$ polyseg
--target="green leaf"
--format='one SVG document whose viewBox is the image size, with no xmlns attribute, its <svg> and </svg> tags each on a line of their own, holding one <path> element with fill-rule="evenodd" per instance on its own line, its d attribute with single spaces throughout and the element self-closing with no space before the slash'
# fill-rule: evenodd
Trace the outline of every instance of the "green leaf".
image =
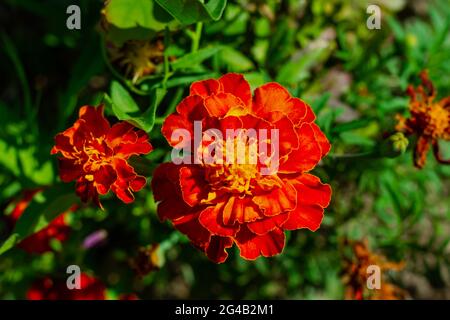
<svg viewBox="0 0 450 320">
<path fill-rule="evenodd" d="M 207 59 L 211 57 L 221 50 L 222 47 L 217 46 L 215 47 L 204 48 L 192 53 L 187 54 L 171 63 L 171 66 L 173 70 L 187 69 L 191 69 L 197 66 Z"/>
<path fill-rule="evenodd" d="M 121 120 L 125 120 L 118 116 L 121 114 L 127 114 L 140 111 L 139 107 L 130 94 L 119 82 L 113 81 L 111 85 L 111 97 L 113 104 L 113 110 L 116 115 Z"/>
<path fill-rule="evenodd" d="M 289 84 L 294 84 L 303 80 L 309 77 L 311 69 L 325 61 L 331 52 L 330 48 L 326 47 L 321 47 L 308 52 L 303 52 L 300 56 L 293 59 L 282 66 L 276 78 L 277 82 Z"/>
<path fill-rule="evenodd" d="M 138 26 L 138 27 L 123 29 L 117 27 L 113 25 L 111 25 L 106 32 L 106 37 L 108 41 L 112 41 L 116 46 L 120 47 L 127 41 L 131 39 L 134 40 L 150 40 L 155 36 L 157 32 L 153 30 Z"/>
<path fill-rule="evenodd" d="M 17 222 L 12 234 L 0 247 L 0 255 L 12 248 L 17 243 L 31 235 L 38 232 L 43 229 L 59 215 L 67 210 L 75 204 L 79 203 L 79 199 L 73 191 L 73 186 L 70 184 L 59 184 L 41 192 L 35 196 Z"/>
<path fill-rule="evenodd" d="M 105 102 L 110 105 L 115 116 L 120 120 L 126 121 L 147 132 L 150 132 L 154 126 L 156 110 L 166 92 L 164 89 L 156 88 L 151 96 L 150 106 L 143 114 L 139 107 L 126 89 L 117 81 L 113 81 L 111 85 L 111 97 L 105 95 Z"/>
<path fill-rule="evenodd" d="M 403 41 L 405 38 L 405 31 L 404 31 L 402 26 L 398 21 L 391 17 L 387 17 L 387 19 L 386 19 L 389 26 L 394 34 L 395 38 L 399 40 L 399 41 Z"/>
<path fill-rule="evenodd" d="M 19 236 L 16 232 L 9 237 L 7 239 L 0 247 L 0 255 L 1 255 L 6 252 L 12 248 L 17 244 L 19 237 Z"/>
<path fill-rule="evenodd" d="M 366 127 L 370 123 L 374 120 L 373 119 L 367 118 L 363 119 L 358 119 L 348 122 L 340 124 L 337 124 L 332 130 L 333 133 L 339 133 L 353 130 Z"/>
<path fill-rule="evenodd" d="M 152 0 L 110 0 L 106 5 L 103 11 L 107 21 L 119 28 L 126 29 L 141 27 L 157 31 L 163 30 L 169 23 L 173 22 L 172 16 L 170 15 L 156 3 Z"/>
<path fill-rule="evenodd" d="M 220 19 L 226 6 L 227 2 L 226 0 L 210 0 L 203 3 L 199 0 L 154 0 L 172 16 L 180 22 L 185 25 L 196 23 L 196 22 L 213 20 L 216 21 Z"/>
<path fill-rule="evenodd" d="M 79 198 L 75 194 L 72 189 L 73 185 L 70 185 L 70 191 L 67 193 L 61 192 L 61 188 L 55 186 L 42 192 L 39 198 L 43 197 L 42 203 L 34 199 L 28 206 L 24 213 L 20 217 L 15 226 L 14 233 L 18 233 L 21 240 L 32 234 L 36 233 L 43 229 L 59 215 L 69 209 L 74 204 L 79 202 Z"/>
<path fill-rule="evenodd" d="M 227 46 L 223 48 L 223 49 L 220 53 L 220 58 L 225 65 L 226 65 L 229 72 L 242 72 L 250 70 L 254 68 L 254 64 L 249 58 L 239 51 Z"/>
<path fill-rule="evenodd" d="M 0 166 L 11 173 L 20 180 L 39 185 L 43 185 L 51 183 L 54 177 L 53 167 L 51 161 L 40 162 L 36 157 L 38 150 L 37 146 L 22 146 L 14 145 L 6 140 L 0 139 L 0 154 L 3 154 L 0 158 Z"/>
</svg>

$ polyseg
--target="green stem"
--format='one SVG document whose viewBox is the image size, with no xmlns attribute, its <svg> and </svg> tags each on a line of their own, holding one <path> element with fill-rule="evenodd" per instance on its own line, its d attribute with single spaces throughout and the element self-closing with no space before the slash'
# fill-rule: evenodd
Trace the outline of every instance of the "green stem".
<svg viewBox="0 0 450 320">
<path fill-rule="evenodd" d="M 164 33 L 164 78 L 162 82 L 162 86 L 165 90 L 167 87 L 167 82 L 171 75 L 170 70 L 169 57 L 167 53 L 169 45 L 169 39 L 170 35 L 168 27 L 166 27 Z"/>
<path fill-rule="evenodd" d="M 201 36 L 202 32 L 203 24 L 202 22 L 198 22 L 196 25 L 196 29 L 194 34 L 192 36 L 192 41 L 191 52 L 195 52 L 198 51 L 200 43 Z"/>
<path fill-rule="evenodd" d="M 334 159 L 349 159 L 362 158 L 369 157 L 375 155 L 375 150 L 371 150 L 371 151 L 359 153 L 351 154 L 330 154 L 329 156 Z"/>
<path fill-rule="evenodd" d="M 165 118 L 174 112 L 176 107 L 181 99 L 183 94 L 184 88 L 180 87 L 178 87 L 167 109 L 165 113 L 164 114 L 163 118 Z"/>
<path fill-rule="evenodd" d="M 22 88 L 24 101 L 23 101 L 27 119 L 30 126 L 34 127 L 32 104 L 31 93 L 30 88 L 28 84 L 24 67 L 19 58 L 18 53 L 13 43 L 7 35 L 6 33 L 2 33 L 2 37 L 4 49 L 7 55 L 11 60 L 15 69 L 20 82 Z"/>
<path fill-rule="evenodd" d="M 165 119 L 165 117 L 157 117 L 159 118 L 155 118 L 155 125 L 162 125 L 164 123 Z"/>
</svg>

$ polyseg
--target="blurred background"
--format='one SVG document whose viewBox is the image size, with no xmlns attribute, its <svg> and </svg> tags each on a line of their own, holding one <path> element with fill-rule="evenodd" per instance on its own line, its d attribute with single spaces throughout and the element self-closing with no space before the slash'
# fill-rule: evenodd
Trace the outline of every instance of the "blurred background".
<svg viewBox="0 0 450 320">
<path fill-rule="evenodd" d="M 450 299 L 450 167 L 439 164 L 430 154 L 426 166 L 420 170 L 414 167 L 412 157 L 415 140 L 411 136 L 407 152 L 390 157 L 377 155 L 358 157 L 385 143 L 385 137 L 395 132 L 396 114 L 408 115 L 408 97 L 405 93 L 408 84 L 419 85 L 419 72 L 427 68 L 440 98 L 450 96 L 450 3 L 446 0 L 380 0 L 376 1 L 342 0 L 239 0 L 215 1 L 225 6 L 223 13 L 198 11 L 192 16 L 170 16 L 152 0 L 127 1 L 3 0 L 0 7 L 0 299 L 24 299 L 32 286 L 45 277 L 65 280 L 67 266 L 75 264 L 104 285 L 107 298 L 114 299 L 131 293 L 141 299 L 170 298 L 299 299 L 352 299 L 352 273 L 362 258 L 354 241 L 367 241 L 366 249 L 385 260 L 402 266 L 383 271 L 383 280 L 401 291 L 397 298 Z M 149 164 L 142 169 L 149 178 L 154 167 L 170 157 L 170 149 L 160 133 L 161 121 L 187 93 L 192 81 L 217 77 L 226 72 L 242 72 L 253 88 L 269 81 L 276 81 L 287 87 L 291 93 L 312 105 L 319 125 L 332 143 L 332 151 L 313 172 L 332 185 L 333 196 L 320 229 L 316 232 L 301 230 L 288 233 L 285 251 L 277 257 L 246 261 L 233 248 L 226 263 L 218 265 L 211 262 L 168 224 L 158 220 L 150 185 L 138 193 L 133 205 L 125 205 L 109 194 L 102 201 L 105 211 L 86 205 L 72 207 L 72 198 L 33 195 L 32 190 L 50 186 L 60 195 L 73 189 L 73 184 L 60 184 L 56 158 L 49 156 L 55 134 L 71 126 L 81 105 L 104 102 L 112 81 L 121 82 L 142 110 L 148 109 L 155 91 L 163 86 L 169 91 L 158 106 L 155 123 L 150 135 L 155 151 L 145 157 Z M 64 221 L 43 235 L 33 238 L 29 245 L 8 245 L 17 219 L 23 213 L 33 220 L 50 211 L 64 214 Z M 76 3 L 81 9 L 81 30 L 68 30 L 66 7 Z M 368 4 L 377 4 L 381 9 L 381 29 L 369 30 L 366 24 Z M 441 140 L 441 151 L 446 159 L 450 158 L 450 142 Z M 141 8 L 154 7 L 148 16 Z M 36 249 L 40 241 L 47 241 L 47 246 Z M 118 114 L 107 106 L 106 115 Z M 364 298 L 372 298 L 370 292 L 364 292 Z M 31 228 L 22 221 L 22 228 Z"/>
</svg>

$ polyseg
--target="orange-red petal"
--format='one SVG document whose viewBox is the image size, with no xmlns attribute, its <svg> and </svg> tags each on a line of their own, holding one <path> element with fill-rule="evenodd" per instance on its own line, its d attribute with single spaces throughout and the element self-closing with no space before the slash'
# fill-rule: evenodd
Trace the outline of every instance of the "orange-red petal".
<svg viewBox="0 0 450 320">
<path fill-rule="evenodd" d="M 229 93 L 239 98 L 243 103 L 245 107 L 250 108 L 252 99 L 252 96 L 250 86 L 245 79 L 243 75 L 234 73 L 228 73 L 220 78 L 218 81 L 220 82 L 225 93 Z"/>
<path fill-rule="evenodd" d="M 222 263 L 227 259 L 228 255 L 226 249 L 231 247 L 233 245 L 233 241 L 231 238 L 227 237 L 212 236 L 208 245 L 205 252 L 208 258 L 212 261 L 216 263 Z"/>
<path fill-rule="evenodd" d="M 254 260 L 260 256 L 269 257 L 276 255 L 282 252 L 284 248 L 285 240 L 285 236 L 283 232 L 279 228 L 275 228 L 275 229 L 269 232 L 264 235 L 257 235 L 250 231 L 247 227 L 243 226 L 239 232 L 236 236 L 235 241 L 240 251 L 240 255 L 244 258 L 250 260 Z"/>
</svg>

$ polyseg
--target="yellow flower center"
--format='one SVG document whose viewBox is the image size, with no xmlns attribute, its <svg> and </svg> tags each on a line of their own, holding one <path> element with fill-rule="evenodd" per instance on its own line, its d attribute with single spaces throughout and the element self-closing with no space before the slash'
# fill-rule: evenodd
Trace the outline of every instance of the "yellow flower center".
<svg viewBox="0 0 450 320">
<path fill-rule="evenodd" d="M 104 137 L 98 138 L 93 138 L 85 143 L 81 151 L 75 147 L 76 154 L 77 160 L 74 162 L 77 164 L 83 164 L 83 169 L 87 172 L 94 172 L 100 169 L 101 166 L 106 165 L 111 163 L 112 157 L 107 155 L 102 149 L 107 148 L 107 147 L 103 145 Z M 93 176 L 90 174 L 88 174 L 84 177 L 89 181 L 93 181 Z"/>
<path fill-rule="evenodd" d="M 450 115 L 449 111 L 444 108 L 441 104 L 435 104 L 431 106 L 429 111 L 427 115 L 427 122 L 428 124 L 425 130 L 425 134 L 432 136 L 434 138 L 440 137 L 445 139 L 448 134 L 450 123 L 449 125 Z"/>
<path fill-rule="evenodd" d="M 221 190 L 233 193 L 244 194 L 251 194 L 252 185 L 252 181 L 258 177 L 259 173 L 256 165 L 248 164 L 232 164 L 226 165 L 210 165 L 206 166 L 206 178 L 210 184 L 212 190 Z"/>
<path fill-rule="evenodd" d="M 253 187 L 252 181 L 258 179 L 260 175 L 257 163 L 257 140 L 248 139 L 244 134 L 225 144 L 221 141 L 219 145 L 222 150 L 222 154 L 215 158 L 215 162 L 208 164 L 204 164 L 206 175 L 206 179 L 209 183 L 212 190 L 216 191 L 220 190 L 233 193 L 250 195 Z"/>
</svg>

